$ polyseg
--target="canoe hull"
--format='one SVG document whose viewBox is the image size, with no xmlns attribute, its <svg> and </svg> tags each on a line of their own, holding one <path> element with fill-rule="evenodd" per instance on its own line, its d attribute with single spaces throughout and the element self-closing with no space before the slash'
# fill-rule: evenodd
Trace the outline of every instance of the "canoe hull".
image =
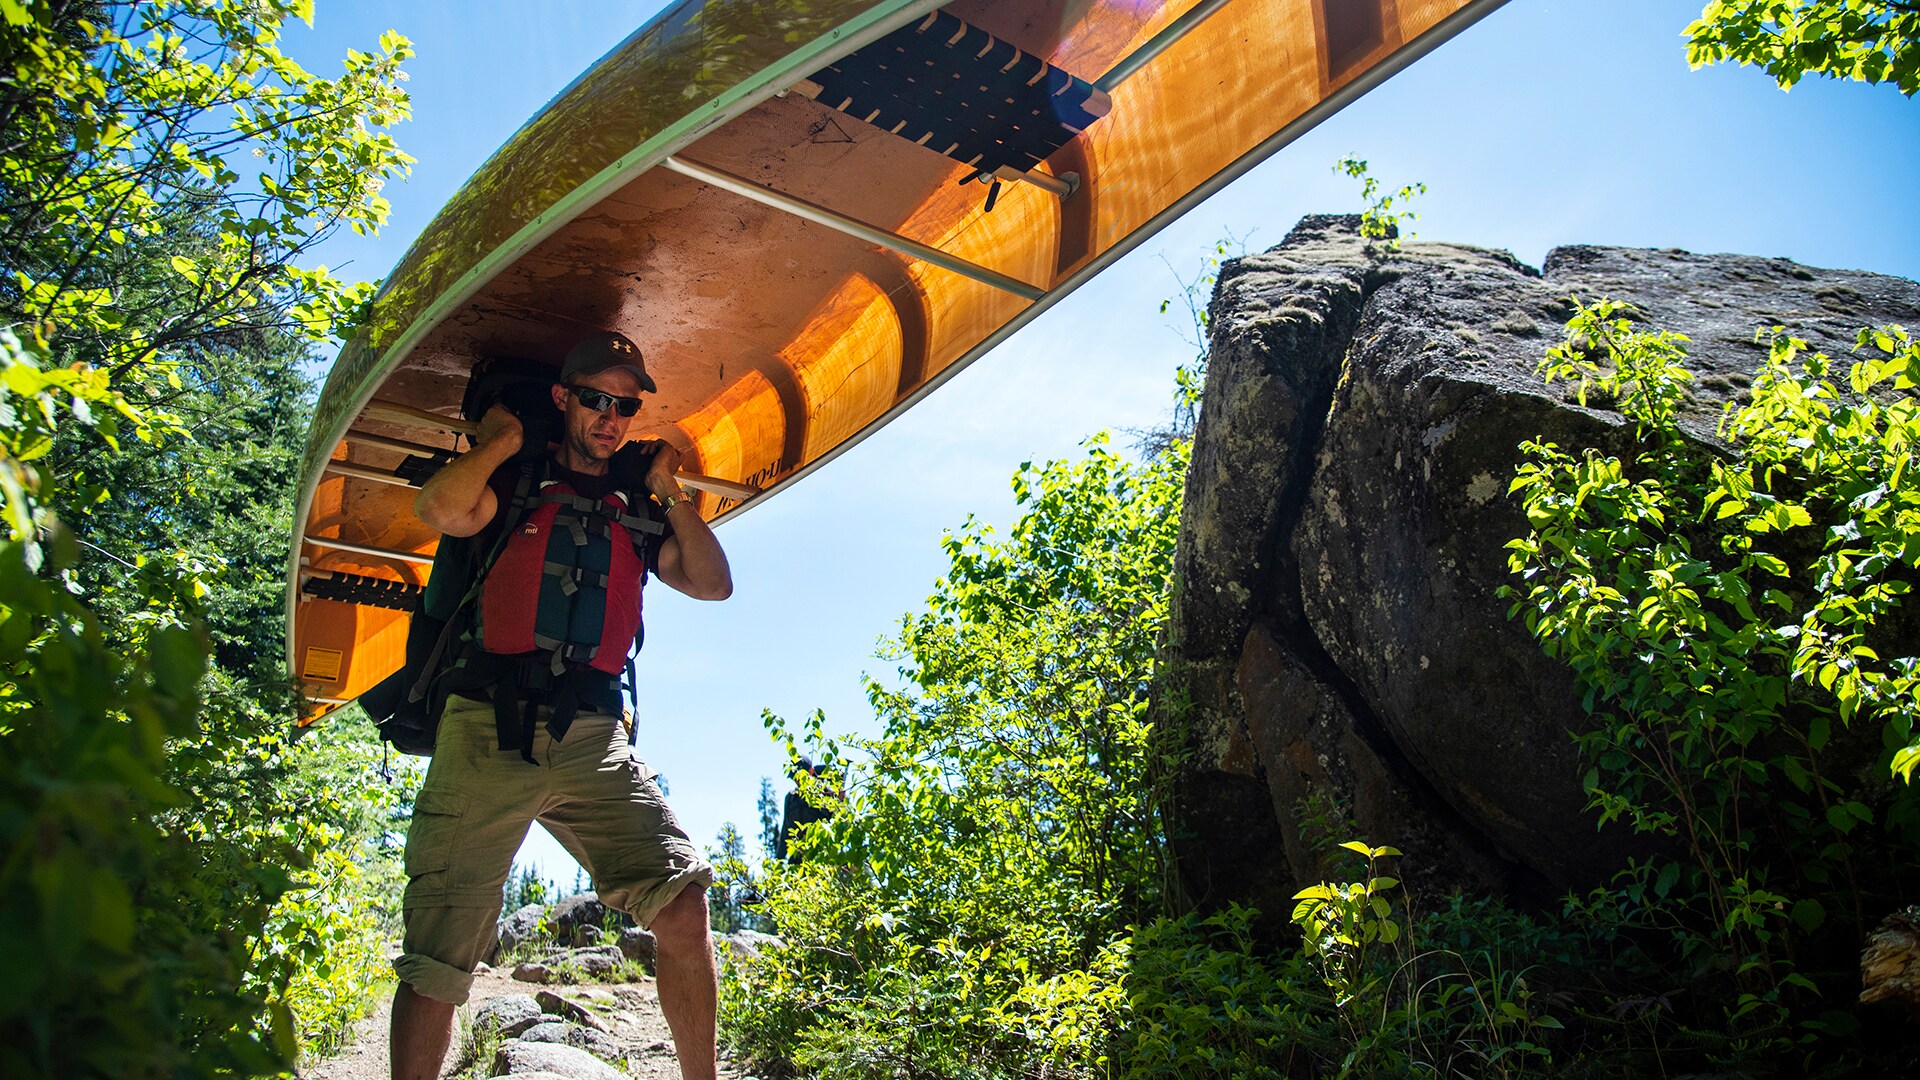
<svg viewBox="0 0 1920 1080">
<path fill-rule="evenodd" d="M 1042 172 L 1078 183 L 1068 198 L 1031 183 L 1006 183 L 988 208 L 972 168 L 799 93 L 809 73 L 924 21 L 935 5 L 919 2 L 814 4 L 810 15 L 765 14 L 767 5 L 711 1 L 676 5 L 607 57 L 509 142 L 450 204 L 395 270 L 367 328 L 345 348 L 322 394 L 309 444 L 289 583 L 290 659 L 315 704 L 308 721 L 358 694 L 398 665 L 406 617 L 395 609 L 315 596 L 315 573 L 422 585 L 437 537 L 411 514 L 412 488 L 362 475 L 391 470 L 406 457 L 381 441 L 455 449 L 446 425 L 369 411 L 375 399 L 452 417 L 476 358 L 512 354 L 556 363 L 575 339 L 594 329 L 618 329 L 639 343 L 658 384 L 632 431 L 680 445 L 691 470 L 752 485 L 752 500 L 701 494 L 700 512 L 717 522 L 786 488 L 901 412 L 1182 212 L 1404 65 L 1499 5 L 1497 0 L 1228 0 L 1110 91 L 1111 110 L 1046 159 Z M 996 0 L 941 9 L 1089 80 L 1125 61 L 1193 5 L 1087 0 L 1024 3 Z M 973 278 L 695 178 L 719 173 L 991 272 Z"/>
</svg>

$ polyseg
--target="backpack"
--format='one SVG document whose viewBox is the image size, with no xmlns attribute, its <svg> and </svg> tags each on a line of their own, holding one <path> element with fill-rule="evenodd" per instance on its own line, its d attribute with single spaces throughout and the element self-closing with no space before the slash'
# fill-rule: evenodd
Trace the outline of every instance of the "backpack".
<svg viewBox="0 0 1920 1080">
<path fill-rule="evenodd" d="M 450 643 L 462 639 L 473 589 L 499 550 L 481 553 L 472 537 L 441 537 L 426 587 L 411 616 L 401 669 L 362 694 L 359 701 L 385 742 L 404 754 L 431 757 L 445 692 L 432 692 Z M 513 461 L 522 470 L 514 500 L 501 510 L 511 520 L 521 513 L 524 493 L 530 489 L 557 426 L 550 393 L 557 371 L 552 365 L 520 357 L 482 358 L 471 371 L 461 405 L 461 416 L 476 423 L 496 402 L 511 410 L 523 424 L 523 448 Z M 419 477 L 423 484 L 431 472 Z"/>
</svg>

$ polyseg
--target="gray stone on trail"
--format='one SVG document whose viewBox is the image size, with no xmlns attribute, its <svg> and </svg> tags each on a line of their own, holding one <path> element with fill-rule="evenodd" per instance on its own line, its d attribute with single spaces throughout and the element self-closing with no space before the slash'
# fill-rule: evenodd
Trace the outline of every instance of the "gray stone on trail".
<svg viewBox="0 0 1920 1080">
<path fill-rule="evenodd" d="M 531 941 L 537 933 L 547 911 L 546 905 L 528 904 L 516 910 L 499 921 L 499 951 L 503 953 Z"/>
<path fill-rule="evenodd" d="M 520 1036 L 520 1041 L 531 1043 L 551 1043 L 571 1046 L 585 1050 L 600 1058 L 616 1064 L 623 1064 L 623 1051 L 620 1043 L 605 1032 L 559 1020 L 550 1020 L 535 1025 Z"/>
<path fill-rule="evenodd" d="M 576 965 L 584 974 L 597 978 L 612 974 L 626 959 L 617 946 L 605 945 L 575 949 L 557 955 L 556 959 Z"/>
<path fill-rule="evenodd" d="M 541 1008 L 546 1014 L 602 1031 L 607 1031 L 606 1025 L 583 1006 L 567 999 L 552 991 L 542 990 L 535 997 Z"/>
<path fill-rule="evenodd" d="M 544 964 L 535 962 L 528 962 L 517 965 L 511 976 L 514 980 L 538 984 L 548 983 L 553 978 L 551 969 Z"/>
<path fill-rule="evenodd" d="M 626 1072 L 609 1065 L 581 1048 L 555 1043 L 536 1043 L 516 1040 L 503 1044 L 496 1053 L 489 1076 L 522 1076 L 539 1073 L 552 1074 L 572 1080 L 626 1080 Z"/>
<path fill-rule="evenodd" d="M 554 942 L 569 946 L 582 944 L 578 931 L 584 927 L 591 926 L 598 930 L 610 924 L 623 927 L 633 924 L 631 918 L 623 913 L 607 908 L 593 892 L 585 892 L 563 898 L 554 905 L 548 920 Z"/>
<path fill-rule="evenodd" d="M 655 938 L 650 932 L 637 926 L 624 928 L 620 933 L 616 945 L 627 959 L 643 965 L 651 971 L 655 967 L 657 952 Z"/>
<path fill-rule="evenodd" d="M 546 1018 L 539 1001 L 527 994 L 512 994 L 490 999 L 480 1004 L 473 1014 L 472 1029 L 476 1036 L 495 1034 L 505 1038 L 513 1038 Z"/>
</svg>

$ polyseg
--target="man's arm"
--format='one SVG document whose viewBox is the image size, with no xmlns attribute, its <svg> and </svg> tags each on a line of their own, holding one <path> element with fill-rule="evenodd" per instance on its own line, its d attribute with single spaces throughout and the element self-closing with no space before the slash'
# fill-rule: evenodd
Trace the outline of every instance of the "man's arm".
<svg viewBox="0 0 1920 1080">
<path fill-rule="evenodd" d="M 415 511 L 423 522 L 444 535 L 458 537 L 472 536 L 486 526 L 498 511 L 498 498 L 487 482 L 493 473 L 521 448 L 523 431 L 519 420 L 501 406 L 495 405 L 482 417 L 476 437 L 476 445 L 433 475 L 415 498 Z"/>
<path fill-rule="evenodd" d="M 694 508 L 675 476 L 680 460 L 680 452 L 668 443 L 659 442 L 645 480 L 649 489 L 659 499 L 676 494 L 682 496 L 668 512 L 668 521 L 674 532 L 661 546 L 656 570 L 661 580 L 677 591 L 701 600 L 724 600 L 732 594 L 732 582 L 727 558 L 711 529 Z"/>
</svg>

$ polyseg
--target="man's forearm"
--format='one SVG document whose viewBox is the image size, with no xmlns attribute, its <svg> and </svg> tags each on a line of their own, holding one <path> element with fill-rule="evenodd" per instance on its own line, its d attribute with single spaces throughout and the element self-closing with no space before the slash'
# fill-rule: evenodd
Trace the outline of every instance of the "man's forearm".
<svg viewBox="0 0 1920 1080">
<path fill-rule="evenodd" d="M 484 501 L 489 478 L 503 464 L 512 457 L 516 449 L 504 439 L 480 444 L 442 468 L 427 481 L 415 499 L 415 511 L 424 523 L 447 535 L 472 535 L 485 523 L 472 521 Z"/>
</svg>

